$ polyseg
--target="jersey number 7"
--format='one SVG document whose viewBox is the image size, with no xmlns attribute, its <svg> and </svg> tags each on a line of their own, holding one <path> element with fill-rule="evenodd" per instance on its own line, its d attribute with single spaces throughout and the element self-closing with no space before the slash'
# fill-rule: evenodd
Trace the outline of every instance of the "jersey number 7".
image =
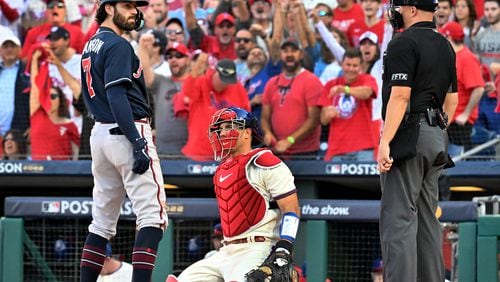
<svg viewBox="0 0 500 282">
<path fill-rule="evenodd" d="M 90 98 L 92 98 L 96 95 L 92 86 L 91 66 L 91 59 L 89 56 L 88 58 L 82 59 L 82 67 L 83 71 L 86 75 L 86 81 L 87 87 L 89 94 Z"/>
</svg>

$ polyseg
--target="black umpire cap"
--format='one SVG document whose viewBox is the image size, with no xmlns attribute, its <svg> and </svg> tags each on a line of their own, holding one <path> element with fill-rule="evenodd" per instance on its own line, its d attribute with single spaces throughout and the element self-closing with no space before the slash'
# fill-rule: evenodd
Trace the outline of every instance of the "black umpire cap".
<svg viewBox="0 0 500 282">
<path fill-rule="evenodd" d="M 395 6 L 414 6 L 421 10 L 427 11 L 434 12 L 438 4 L 438 0 L 391 0 L 390 3 L 391 4 Z"/>
</svg>

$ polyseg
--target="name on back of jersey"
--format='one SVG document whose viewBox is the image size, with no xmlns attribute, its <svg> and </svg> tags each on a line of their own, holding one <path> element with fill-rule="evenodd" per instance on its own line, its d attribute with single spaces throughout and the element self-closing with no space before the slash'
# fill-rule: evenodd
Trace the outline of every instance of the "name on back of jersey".
<svg viewBox="0 0 500 282">
<path fill-rule="evenodd" d="M 97 38 L 91 40 L 86 43 L 84 48 L 83 53 L 87 53 L 91 52 L 98 53 L 103 45 L 104 43 L 105 42 Z"/>
</svg>

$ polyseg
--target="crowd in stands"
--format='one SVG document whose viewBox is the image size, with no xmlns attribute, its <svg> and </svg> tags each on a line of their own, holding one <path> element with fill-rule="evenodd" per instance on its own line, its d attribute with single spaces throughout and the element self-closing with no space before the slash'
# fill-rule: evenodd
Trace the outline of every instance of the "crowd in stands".
<svg viewBox="0 0 500 282">
<path fill-rule="evenodd" d="M 387 0 L 191 0 L 149 0 L 149 6 L 140 8 L 144 16 L 145 28 L 137 32 L 128 32 L 123 35 L 134 48 L 141 62 L 150 102 L 154 113 L 152 124 L 159 155 L 163 158 L 188 158 L 201 161 L 214 160 L 207 134 L 210 116 L 219 108 L 235 106 L 250 110 L 259 119 L 262 132 L 262 143 L 284 158 L 305 158 L 348 161 L 372 161 L 376 153 L 381 126 L 383 55 L 393 36 L 397 36 L 387 20 Z M 3 159 L 60 160 L 88 159 L 90 155 L 89 138 L 94 121 L 87 111 L 81 95 L 81 55 L 87 41 L 100 29 L 93 18 L 99 3 L 91 0 L 0 0 L 0 135 L 2 139 L 1 155 Z M 455 116 L 450 118 L 450 154 L 456 156 L 500 133 L 500 15 L 499 0 L 440 0 L 435 15 L 436 30 L 448 39 L 457 56 L 456 66 L 458 79 L 459 103 Z"/>
</svg>

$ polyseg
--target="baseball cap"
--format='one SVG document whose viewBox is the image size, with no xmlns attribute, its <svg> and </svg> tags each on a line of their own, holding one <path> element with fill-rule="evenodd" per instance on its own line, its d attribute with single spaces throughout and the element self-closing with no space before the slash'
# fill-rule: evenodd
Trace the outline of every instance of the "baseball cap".
<svg viewBox="0 0 500 282">
<path fill-rule="evenodd" d="M 222 82 L 226 84 L 233 84 L 237 82 L 236 70 L 236 66 L 235 63 L 231 60 L 227 59 L 223 59 L 218 62 L 216 66 L 216 69 L 220 76 Z"/>
<path fill-rule="evenodd" d="M 165 26 L 165 27 L 169 26 L 171 23 L 175 23 L 178 24 L 184 31 L 184 27 L 182 22 L 179 18 L 173 17 L 175 18 L 170 18 L 167 22 Z"/>
<path fill-rule="evenodd" d="M 231 14 L 227 13 L 222 13 L 218 15 L 217 16 L 215 22 L 216 25 L 220 25 L 223 21 L 228 21 L 232 24 L 234 25 L 235 21 L 235 19 Z"/>
<path fill-rule="evenodd" d="M 216 237 L 221 238 L 223 237 L 222 227 L 221 224 L 217 224 L 215 225 L 214 226 L 213 233 L 212 237 Z"/>
<path fill-rule="evenodd" d="M 185 56 L 189 56 L 189 51 L 187 47 L 183 44 L 176 42 L 174 42 L 171 46 L 167 48 L 166 53 L 167 53 L 172 50 L 174 50 L 181 54 Z"/>
<path fill-rule="evenodd" d="M 450 21 L 444 25 L 440 30 L 438 31 L 444 35 L 449 36 L 453 39 L 451 40 L 458 41 L 463 40 L 465 35 L 464 34 L 463 27 L 458 23 L 454 21 Z"/>
<path fill-rule="evenodd" d="M 161 49 L 160 52 L 163 53 L 168 43 L 168 40 L 165 34 L 157 30 L 151 29 L 146 32 L 148 34 L 153 34 L 153 35 L 155 39 L 154 43 L 158 45 L 159 45 L 160 49 Z"/>
<path fill-rule="evenodd" d="M 5 42 L 10 41 L 17 45 L 17 46 L 21 46 L 21 43 L 19 38 L 13 34 L 11 34 L 0 38 L 0 46 L 4 44 Z"/>
<path fill-rule="evenodd" d="M 58 40 L 62 38 L 66 40 L 69 39 L 70 35 L 68 31 L 63 27 L 57 26 L 52 26 L 49 33 L 46 38 L 50 40 L 54 41 Z"/>
<path fill-rule="evenodd" d="M 288 37 L 282 41 L 280 45 L 280 49 L 282 49 L 287 46 L 290 45 L 298 49 L 301 49 L 301 45 L 299 41 L 296 38 L 292 37 Z"/>
<path fill-rule="evenodd" d="M 359 43 L 366 39 L 370 40 L 373 44 L 378 44 L 378 36 L 374 33 L 370 31 L 365 31 L 359 38 Z"/>
</svg>

